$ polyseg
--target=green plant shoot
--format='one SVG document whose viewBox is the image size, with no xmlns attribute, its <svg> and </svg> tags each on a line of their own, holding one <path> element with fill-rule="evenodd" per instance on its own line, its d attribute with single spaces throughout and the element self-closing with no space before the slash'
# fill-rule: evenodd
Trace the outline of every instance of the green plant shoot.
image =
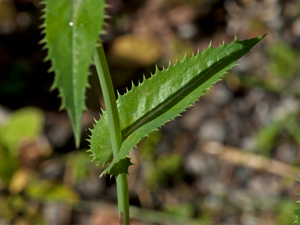
<svg viewBox="0 0 300 225">
<path fill-rule="evenodd" d="M 51 89 L 58 88 L 62 99 L 61 109 L 66 109 L 70 118 L 76 142 L 76 146 L 79 147 L 80 141 L 82 112 L 85 110 L 85 90 L 88 85 L 88 69 L 91 63 L 96 43 L 102 30 L 105 15 L 104 13 L 105 3 L 101 0 L 80 0 L 76 1 L 64 0 L 48 0 L 44 2 L 46 6 L 44 10 L 44 16 L 45 20 L 43 25 L 45 36 L 41 42 L 45 44 L 44 48 L 48 50 L 48 55 L 45 60 L 51 60 L 52 66 L 49 71 L 55 71 L 55 80 Z"/>
<path fill-rule="evenodd" d="M 85 109 L 85 90 L 88 85 L 87 78 L 93 55 L 102 88 L 107 111 L 103 111 L 101 118 L 95 125 L 91 132 L 90 143 L 90 151 L 95 161 L 102 167 L 109 163 L 111 164 L 104 170 L 102 174 L 114 175 L 117 179 L 119 216 L 121 224 L 129 224 L 129 209 L 127 179 L 128 167 L 132 165 L 128 156 L 129 152 L 142 138 L 177 116 L 193 104 L 202 95 L 214 85 L 228 70 L 237 65 L 237 61 L 265 36 L 242 41 L 235 40 L 231 43 L 214 49 L 210 46 L 203 52 L 174 64 L 163 70 L 156 69 L 156 73 L 137 86 L 133 85 L 130 91 L 123 95 L 118 95 L 116 100 L 102 44 L 96 44 L 99 39 L 106 16 L 104 10 L 106 6 L 103 0 L 45 0 L 43 32 L 45 36 L 41 42 L 45 44 L 44 48 L 48 48 L 48 55 L 46 60 L 51 60 L 52 64 L 50 71 L 54 71 L 55 79 L 52 88 L 58 88 L 62 99 L 61 109 L 66 109 L 71 120 L 77 148 L 80 143 L 82 113 Z"/>
<path fill-rule="evenodd" d="M 136 146 L 139 140 L 178 115 L 193 104 L 202 95 L 208 90 L 230 69 L 237 64 L 237 60 L 245 54 L 265 36 L 252 39 L 243 41 L 235 40 L 228 45 L 223 44 L 222 46 L 214 49 L 210 46 L 203 52 L 189 58 L 185 58 L 181 61 L 162 70 L 156 69 L 155 73 L 150 79 L 146 79 L 138 86 L 132 86 L 132 89 L 125 94 L 118 96 L 117 107 L 119 112 L 123 143 L 117 157 L 113 159 L 110 139 L 109 126 L 106 112 L 104 112 L 99 122 L 97 121 L 90 138 L 91 150 L 95 161 L 102 166 L 111 163 L 108 167 L 102 174 L 107 173 L 111 175 L 118 176 L 118 174 L 127 173 L 130 163 L 129 158 L 126 157 L 131 149 Z"/>
</svg>

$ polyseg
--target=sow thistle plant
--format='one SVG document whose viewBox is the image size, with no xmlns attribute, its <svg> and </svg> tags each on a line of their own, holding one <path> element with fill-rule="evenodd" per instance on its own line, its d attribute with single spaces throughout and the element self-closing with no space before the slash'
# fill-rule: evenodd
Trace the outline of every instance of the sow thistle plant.
<svg viewBox="0 0 300 225">
<path fill-rule="evenodd" d="M 48 51 L 47 60 L 51 60 L 52 64 L 50 71 L 54 71 L 55 77 L 52 88 L 58 88 L 62 99 L 61 109 L 65 109 L 69 115 L 74 133 L 77 148 L 80 143 L 82 113 L 85 109 L 85 90 L 88 85 L 88 71 L 90 64 L 94 61 L 104 97 L 106 109 L 91 131 L 89 151 L 97 164 L 103 167 L 109 164 L 100 176 L 106 174 L 116 177 L 120 224 L 130 224 L 127 177 L 128 167 L 132 164 L 127 156 L 132 148 L 144 137 L 181 113 L 192 104 L 218 81 L 220 80 L 223 74 L 237 64 L 237 60 L 250 51 L 252 47 L 260 41 L 264 36 L 242 41 L 235 39 L 232 43 L 215 48 L 209 47 L 201 53 L 189 58 L 185 57 L 181 62 L 177 62 L 173 65 L 169 65 L 167 69 L 157 70 L 149 79 L 145 79 L 137 86 L 133 85 L 131 89 L 123 95 L 118 94 L 116 98 L 102 44 L 99 35 L 103 33 L 104 20 L 106 16 L 104 11 L 107 6 L 103 0 L 45 0 L 43 32 L 45 36 L 41 42 Z"/>
</svg>

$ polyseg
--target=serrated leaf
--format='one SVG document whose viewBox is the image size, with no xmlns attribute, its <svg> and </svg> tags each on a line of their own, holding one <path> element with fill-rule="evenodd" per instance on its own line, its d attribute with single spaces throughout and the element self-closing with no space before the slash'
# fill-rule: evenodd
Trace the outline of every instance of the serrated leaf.
<svg viewBox="0 0 300 225">
<path fill-rule="evenodd" d="M 55 71 L 55 79 L 52 88 L 58 88 L 62 99 L 61 109 L 66 109 L 69 115 L 73 129 L 77 147 L 79 146 L 81 130 L 81 122 L 83 110 L 85 109 L 85 90 L 88 84 L 88 68 L 92 61 L 93 52 L 104 22 L 104 12 L 105 4 L 103 0 L 46 0 L 45 3 L 44 15 L 45 19 L 43 32 L 47 33 L 41 43 L 46 43 L 45 47 L 48 48 L 48 55 L 46 59 L 50 59 L 52 63 L 50 70 Z"/>
<path fill-rule="evenodd" d="M 296 220 L 293 222 L 297 225 L 300 225 L 300 208 L 299 208 L 293 211 L 294 216 L 295 214 Z"/>
<path fill-rule="evenodd" d="M 113 174 L 116 178 L 119 174 L 125 173 L 126 174 L 128 174 L 128 167 L 131 165 L 133 165 L 130 160 L 130 158 L 126 157 L 125 158 L 120 160 L 119 163 L 115 164 L 110 171 L 110 175 L 112 176 Z"/>
<path fill-rule="evenodd" d="M 123 139 L 122 145 L 117 157 L 116 156 L 107 168 L 102 174 L 108 173 L 111 174 L 112 167 L 126 167 L 121 160 L 125 158 L 131 149 L 136 146 L 140 139 L 146 136 L 151 132 L 170 120 L 177 116 L 190 106 L 202 95 L 218 81 L 220 80 L 223 74 L 237 64 L 237 60 L 245 54 L 265 36 L 261 36 L 250 40 L 240 41 L 236 39 L 231 43 L 227 45 L 223 45 L 215 49 L 210 46 L 202 52 L 190 58 L 185 58 L 181 61 L 161 71 L 157 69 L 155 74 L 149 79 L 144 80 L 139 86 L 134 86 L 126 94 L 118 96 L 117 105 L 119 113 Z M 103 166 L 111 161 L 112 157 L 112 153 L 106 111 L 93 128 L 90 143 L 91 151 L 94 158 L 99 164 Z"/>
</svg>

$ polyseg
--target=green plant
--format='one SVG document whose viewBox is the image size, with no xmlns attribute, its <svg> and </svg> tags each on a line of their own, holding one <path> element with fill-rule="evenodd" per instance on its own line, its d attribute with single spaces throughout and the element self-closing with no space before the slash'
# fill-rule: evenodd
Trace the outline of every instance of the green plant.
<svg viewBox="0 0 300 225">
<path fill-rule="evenodd" d="M 25 157 L 27 151 L 24 143 L 33 143 L 38 142 L 44 125 L 44 117 L 43 113 L 40 109 L 33 107 L 26 107 L 15 111 L 6 119 L 5 123 L 0 125 L 0 178 L 1 182 L 0 205 L 0 216 L 2 223 L 6 223 L 10 224 L 17 219 L 24 224 L 44 224 L 44 222 L 39 208 L 41 202 L 60 202 L 73 205 L 77 202 L 78 198 L 77 194 L 69 188 L 64 185 L 59 184 L 50 180 L 41 180 L 38 176 L 37 170 L 35 168 L 37 162 L 50 154 L 52 150 L 47 147 L 41 147 L 36 155 L 35 160 L 31 160 Z"/>
<path fill-rule="evenodd" d="M 293 222 L 297 225 L 300 225 L 300 208 L 299 208 L 295 210 L 294 209 L 293 213 L 296 218 L 297 219 Z"/>
<path fill-rule="evenodd" d="M 293 222 L 297 225 L 300 225 L 300 207 L 298 208 L 291 213 L 295 216 L 296 220 Z M 300 196 L 300 193 L 298 193 L 296 194 Z M 297 203 L 300 203 L 300 201 L 297 201 Z M 299 178 L 297 181 L 300 182 Z"/>
<path fill-rule="evenodd" d="M 41 43 L 46 43 L 44 48 L 48 48 L 48 58 L 53 62 L 50 70 L 55 72 L 55 79 L 53 87 L 59 89 L 62 100 L 62 109 L 66 109 L 71 120 L 77 147 L 79 147 L 82 113 L 85 108 L 84 100 L 87 83 L 88 69 L 93 57 L 96 67 L 102 90 L 107 111 L 103 111 L 101 118 L 94 126 L 90 139 L 90 151 L 95 161 L 102 167 L 110 163 L 101 175 L 105 174 L 114 175 L 117 180 L 117 184 L 119 215 L 121 224 L 129 224 L 129 208 L 127 179 L 128 167 L 132 164 L 127 156 L 130 150 L 144 137 L 181 113 L 190 106 L 219 80 L 225 72 L 235 66 L 238 59 L 248 52 L 256 44 L 265 36 L 243 41 L 235 40 L 228 45 L 224 44 L 218 48 L 214 49 L 210 46 L 203 52 L 189 58 L 184 58 L 181 62 L 177 62 L 166 69 L 160 70 L 157 67 L 154 75 L 137 86 L 133 85 L 130 91 L 123 95 L 118 95 L 116 99 L 103 47 L 99 38 L 99 34 L 103 33 L 102 27 L 105 17 L 104 10 L 106 6 L 104 1 L 94 0 L 79 1 L 59 0 L 45 0 L 44 29 L 45 36 Z"/>
</svg>

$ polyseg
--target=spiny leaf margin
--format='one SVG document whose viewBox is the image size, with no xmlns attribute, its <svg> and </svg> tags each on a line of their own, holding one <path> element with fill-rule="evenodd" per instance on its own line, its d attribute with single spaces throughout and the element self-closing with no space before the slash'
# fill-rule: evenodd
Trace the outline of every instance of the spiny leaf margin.
<svg viewBox="0 0 300 225">
<path fill-rule="evenodd" d="M 41 3 L 45 4 L 44 13 L 42 17 L 44 20 L 42 33 L 46 34 L 39 44 L 45 44 L 43 49 L 48 49 L 48 54 L 45 60 L 51 60 L 52 65 L 48 72 L 55 71 L 55 78 L 51 89 L 58 88 L 62 99 L 62 103 L 60 109 L 66 109 L 70 118 L 74 134 L 77 148 L 79 147 L 80 141 L 82 112 L 86 109 L 85 102 L 85 90 L 88 85 L 88 70 L 89 66 L 92 62 L 92 56 L 94 52 L 96 42 L 99 38 L 99 34 L 103 33 L 102 27 L 103 27 L 105 16 L 104 10 L 106 6 L 103 0 L 78 0 L 74 1 L 66 0 L 46 0 Z"/>
<path fill-rule="evenodd" d="M 105 110 L 100 120 L 94 126 L 90 140 L 90 151 L 94 159 L 99 165 L 103 166 L 110 162 L 110 165 L 104 170 L 102 174 L 119 175 L 115 173 L 111 173 L 112 168 L 117 165 L 119 174 L 128 172 L 128 165 L 124 165 L 122 160 L 126 157 L 131 149 L 136 146 L 140 139 L 144 137 L 181 113 L 187 108 L 191 106 L 195 101 L 215 84 L 230 69 L 237 64 L 238 59 L 250 51 L 251 48 L 261 40 L 265 36 L 261 36 L 250 40 L 238 41 L 237 38 L 231 43 L 227 45 L 224 44 L 217 48 L 212 48 L 211 45 L 203 52 L 189 58 L 185 58 L 181 61 L 161 71 L 157 69 L 154 75 L 147 79 L 137 86 L 132 85 L 132 89 L 125 94 L 118 96 L 117 104 L 119 113 L 123 138 L 123 143 L 118 155 L 111 163 L 112 153 L 108 128 L 107 117 Z"/>
</svg>

